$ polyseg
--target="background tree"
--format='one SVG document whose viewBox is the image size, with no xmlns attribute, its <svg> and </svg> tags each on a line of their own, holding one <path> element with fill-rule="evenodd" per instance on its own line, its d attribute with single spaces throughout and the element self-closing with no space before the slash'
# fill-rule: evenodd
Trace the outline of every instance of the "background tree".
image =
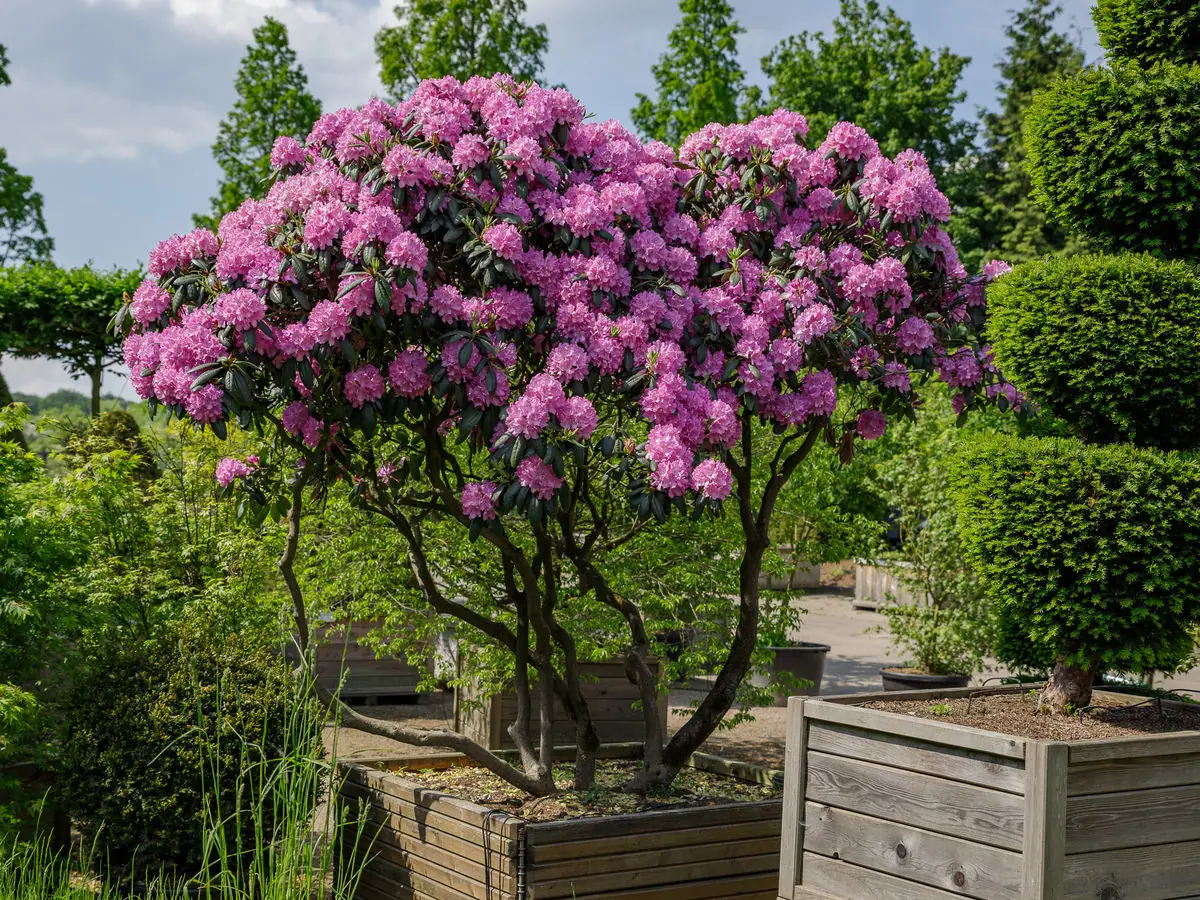
<svg viewBox="0 0 1200 900">
<path fill-rule="evenodd" d="M 289 43 L 286 25 L 271 17 L 266 17 L 262 25 L 253 31 L 253 44 L 248 46 L 235 80 L 238 98 L 227 117 L 221 122 L 216 141 L 212 147 L 213 156 L 223 173 L 216 196 L 211 198 L 212 214 L 192 216 L 196 225 L 214 230 L 221 217 L 250 197 L 263 197 L 270 171 L 270 154 L 276 138 L 284 135 L 299 139 L 305 138 L 321 112 L 320 102 L 308 91 L 308 79 Z"/>
<path fill-rule="evenodd" d="M 643 136 L 677 146 L 683 138 L 711 122 L 728 124 L 739 120 L 739 104 L 743 99 L 745 74 L 737 58 L 737 36 L 745 31 L 733 17 L 733 9 L 726 0 L 680 0 L 681 18 L 668 37 L 668 49 L 651 69 L 658 89 L 656 100 L 640 93 L 631 114 L 634 125 Z"/>
<path fill-rule="evenodd" d="M 1032 196 L 1023 137 L 1023 120 L 1035 93 L 1059 78 L 1080 72 L 1085 58 L 1078 39 L 1055 29 L 1055 20 L 1063 11 L 1050 0 L 1030 0 L 1006 28 L 1008 43 L 1002 59 L 996 65 L 1001 77 L 996 85 L 1000 101 L 998 111 L 982 111 L 983 147 L 964 174 L 970 190 L 964 191 L 951 227 L 968 268 L 974 268 L 985 259 L 995 257 L 1015 264 L 1045 255 L 1082 250 L 1082 242 L 1053 221 Z"/>
<path fill-rule="evenodd" d="M 381 28 L 374 38 L 382 83 L 393 98 L 400 99 L 410 94 L 423 79 L 452 75 L 461 80 L 477 75 L 510 74 L 518 81 L 536 81 L 542 78 L 543 55 L 549 43 L 545 24 L 529 25 L 525 23 L 526 5 L 524 0 L 406 0 L 393 8 L 399 24 Z"/>
<path fill-rule="evenodd" d="M 88 377 L 91 381 L 91 415 L 98 416 L 100 412 L 100 390 L 103 373 L 120 362 L 119 341 L 109 330 L 110 319 L 122 304 L 123 295 L 134 292 L 141 279 L 141 272 L 115 269 L 103 273 L 88 266 L 67 270 L 43 262 L 0 271 L 0 351 L 26 357 L 44 356 L 56 359 L 64 364 L 73 377 Z"/>
<path fill-rule="evenodd" d="M 912 147 L 923 153 L 939 179 L 971 150 L 976 126 L 955 116 L 955 108 L 965 97 L 958 84 L 969 59 L 944 48 L 937 51 L 918 45 L 909 22 L 874 0 L 842 0 L 832 37 L 805 32 L 785 38 L 761 62 L 769 83 L 769 108 L 785 107 L 805 114 L 810 126 L 810 146 L 820 142 L 836 121 L 847 120 L 867 129 L 888 156 Z"/>
<path fill-rule="evenodd" d="M 19 264 L 31 260 L 48 259 L 53 249 L 53 239 L 48 236 L 43 211 L 43 199 L 40 193 L 33 191 L 33 177 L 23 175 L 8 161 L 6 149 L 0 147 L 0 266 Z M 4 45 L 0 45 L 0 87 L 12 84 L 8 69 L 10 62 Z"/>
</svg>

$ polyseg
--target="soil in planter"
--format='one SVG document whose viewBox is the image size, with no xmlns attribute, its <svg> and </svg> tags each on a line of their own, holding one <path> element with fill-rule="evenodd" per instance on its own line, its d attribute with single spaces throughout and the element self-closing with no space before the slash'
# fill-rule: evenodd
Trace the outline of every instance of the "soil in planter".
<svg viewBox="0 0 1200 900">
<path fill-rule="evenodd" d="M 572 791 L 573 764 L 563 764 L 554 766 L 554 779 L 562 792 L 551 797 L 533 798 L 485 770 L 473 766 L 403 771 L 401 777 L 438 791 L 532 821 L 541 821 L 625 814 L 664 809 L 691 808 L 734 802 L 749 802 L 776 799 L 782 795 L 778 787 L 747 782 L 723 775 L 685 767 L 667 790 L 643 796 L 622 791 L 621 787 L 641 768 L 637 760 L 598 760 L 596 768 L 595 787 L 588 793 Z"/>
<path fill-rule="evenodd" d="M 1200 730 L 1200 708 L 1194 710 L 1160 705 L 1154 701 L 1139 701 L 1136 697 L 1098 693 L 1093 696 L 1092 706 L 1072 716 L 1054 716 L 1038 710 L 1038 689 L 1024 693 L 976 696 L 972 698 L 878 701 L 866 702 L 863 707 L 957 724 L 1010 735 L 1044 740 L 1067 741 L 1134 736 L 1182 731 Z"/>
</svg>

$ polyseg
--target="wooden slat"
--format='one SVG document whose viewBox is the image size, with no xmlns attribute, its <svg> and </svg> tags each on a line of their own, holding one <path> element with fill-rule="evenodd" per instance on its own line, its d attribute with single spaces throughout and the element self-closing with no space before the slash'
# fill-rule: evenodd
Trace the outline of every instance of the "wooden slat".
<svg viewBox="0 0 1200 900">
<path fill-rule="evenodd" d="M 1022 863 L 1020 854 L 916 828 L 910 825 L 885 821 L 809 802 L 806 807 L 804 850 L 880 872 L 982 900 L 1023 900 L 1021 885 Z"/>
<path fill-rule="evenodd" d="M 850 810 L 866 815 L 906 823 L 934 832 L 952 835 L 1008 849 L 1021 849 L 1022 843 L 1023 802 L 1019 796 L 871 763 L 810 751 L 807 760 L 807 800 Z"/>
<path fill-rule="evenodd" d="M 1200 883 L 1200 841 L 1067 856 L 1065 866 L 1064 897 L 1075 898 L 1109 897 L 1121 900 L 1172 900 L 1194 896 Z"/>
<path fill-rule="evenodd" d="M 1024 739 L 954 724 L 930 720 L 881 710 L 869 709 L 821 700 L 813 700 L 805 707 L 805 716 L 810 719 L 896 735 L 1022 761 L 1025 755 L 1025 743 Z"/>
<path fill-rule="evenodd" d="M 489 869 L 428 844 L 417 841 L 406 841 L 405 848 L 399 848 L 390 843 L 377 841 L 371 847 L 371 865 L 380 860 L 424 876 L 431 880 L 469 894 L 478 892 L 481 897 L 485 885 L 489 885 L 502 896 L 515 896 L 517 881 L 516 875 Z"/>
<path fill-rule="evenodd" d="M 577 895 L 573 900 L 775 900 L 774 872 L 712 879 L 676 885 L 659 885 L 644 889 L 639 888 L 631 890 Z"/>
<path fill-rule="evenodd" d="M 1200 784 L 1182 787 L 1127 791 L 1070 798 L 1066 805 L 1066 850 L 1067 854 L 1136 847 L 1148 844 L 1175 843 L 1200 840 Z"/>
<path fill-rule="evenodd" d="M 692 753 L 687 763 L 689 767 L 705 772 L 722 775 L 752 783 L 782 787 L 783 783 L 783 772 L 756 764 L 739 761 L 701 752 Z"/>
<path fill-rule="evenodd" d="M 762 819 L 743 823 L 718 825 L 709 827 L 663 830 L 654 837 L 654 847 L 663 849 L 728 841 L 732 842 L 753 839 L 776 842 L 780 837 L 781 822 Z M 528 846 L 527 859 L 531 867 L 561 861 L 632 852 L 645 848 L 647 840 L 645 835 L 633 834 L 600 839 Z"/>
<path fill-rule="evenodd" d="M 528 847 L 558 843 L 589 840 L 632 834 L 651 834 L 669 829 L 706 827 L 727 824 L 766 820 L 774 821 L 780 818 L 782 801 L 772 800 L 751 803 L 727 804 L 709 807 L 654 811 L 635 814 L 549 822 L 529 823 L 525 832 Z"/>
<path fill-rule="evenodd" d="M 388 860 L 380 858 L 369 862 L 370 880 L 364 874 L 364 881 L 386 896 L 395 897 L 399 889 L 408 888 L 439 900 L 512 900 L 513 894 L 506 894 L 493 884 L 490 891 L 485 891 L 484 885 L 460 878 L 451 883 L 428 875 L 414 866 L 401 867 Z M 450 877 L 453 873 L 442 872 L 438 874 Z"/>
<path fill-rule="evenodd" d="M 582 864 L 578 869 L 577 874 L 568 879 L 552 882 L 528 884 L 527 900 L 582 900 L 593 895 L 648 888 L 659 885 L 687 886 L 696 881 L 750 874 L 768 874 L 774 878 L 778 861 L 778 851 L 762 855 L 705 861 L 637 869 L 611 874 L 591 876 Z"/>
<path fill-rule="evenodd" d="M 524 824 L 521 819 L 435 791 L 430 790 L 391 773 L 378 771 L 359 766 L 345 767 L 347 781 L 445 815 L 467 823 L 482 826 L 486 823 L 489 830 L 516 839 Z"/>
<path fill-rule="evenodd" d="M 368 821 L 368 835 L 372 837 L 374 843 L 387 843 L 399 849 L 407 849 L 415 843 L 424 843 L 453 854 L 474 865 L 484 865 L 485 846 L 458 837 L 453 834 L 429 827 L 426 823 L 420 823 L 411 818 L 390 813 L 373 806 Z M 505 853 L 498 846 L 490 845 L 486 851 L 487 864 L 495 871 L 515 874 L 517 869 L 516 854 Z M 506 843 L 497 838 L 495 844 Z"/>
<path fill-rule="evenodd" d="M 841 900 L 931 900 L 962 900 L 963 895 L 942 890 L 815 854 L 805 853 L 803 862 L 804 884 L 792 893 L 794 900 L 823 900 L 827 896 Z"/>
<path fill-rule="evenodd" d="M 1182 754 L 1200 754 L 1200 732 L 1183 732 L 1185 733 L 1162 734 L 1151 737 L 1110 738 L 1106 739 L 1072 742 L 1070 746 L 1070 765 L 1100 761 L 1157 756 L 1172 756 Z"/>
<path fill-rule="evenodd" d="M 1180 754 L 1176 755 L 1116 759 L 1071 765 L 1068 772 L 1067 796 L 1073 796 L 1200 784 L 1200 754 Z"/>
<path fill-rule="evenodd" d="M 1064 743 L 1035 741 L 1029 744 L 1026 762 L 1028 779 L 1025 798 L 1025 819 L 1023 848 L 1024 866 L 1023 882 L 1024 896 L 1030 900 L 1059 900 L 1063 895 L 1063 860 L 1065 855 L 1066 785 L 1069 748 Z"/>
<path fill-rule="evenodd" d="M 992 788 L 1010 793 L 1023 794 L 1025 782 L 1024 765 L 1013 759 L 931 743 L 897 735 L 822 722 L 813 722 L 809 728 L 808 744 L 810 749 L 835 755 L 880 762 L 894 767 Z"/>
<path fill-rule="evenodd" d="M 414 823 L 419 828 L 431 829 L 482 847 L 485 840 L 484 833 L 479 824 L 469 823 L 388 795 L 368 793 L 364 788 L 348 785 L 342 788 L 346 796 L 366 800 L 372 807 L 384 814 L 395 816 Z M 488 846 L 505 856 L 515 856 L 518 842 L 510 835 L 492 833 L 487 838 Z"/>
<path fill-rule="evenodd" d="M 583 874 L 590 877 L 621 874 L 636 879 L 646 870 L 738 859 L 769 854 L 778 858 L 778 838 L 753 838 L 744 840 L 665 847 L 657 846 L 656 841 L 644 839 L 642 845 L 644 849 L 612 855 L 578 857 L 551 864 L 530 865 L 527 873 L 530 885 L 566 881 Z"/>
<path fill-rule="evenodd" d="M 824 697 L 818 698 L 822 704 L 849 705 L 856 706 L 871 702 L 885 702 L 897 700 L 928 699 L 932 700 L 940 698 L 950 699 L 977 696 L 999 695 L 1016 693 L 1023 694 L 1029 692 L 1030 684 L 1022 685 L 1003 685 L 992 687 L 974 687 L 939 689 L 935 691 L 927 690 L 897 691 L 876 691 Z"/>
<path fill-rule="evenodd" d="M 778 895 L 786 898 L 801 879 L 801 870 L 803 846 L 803 826 L 801 819 L 806 789 L 806 760 L 808 749 L 809 722 L 804 714 L 805 697 L 789 697 L 788 705 L 780 859 L 778 881 Z"/>
</svg>

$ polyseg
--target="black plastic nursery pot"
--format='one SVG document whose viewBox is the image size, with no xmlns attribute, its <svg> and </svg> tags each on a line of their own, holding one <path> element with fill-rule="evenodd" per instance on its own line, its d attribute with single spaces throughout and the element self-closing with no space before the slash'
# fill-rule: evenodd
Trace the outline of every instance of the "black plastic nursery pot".
<svg viewBox="0 0 1200 900">
<path fill-rule="evenodd" d="M 880 670 L 884 691 L 937 690 L 968 687 L 971 676 L 953 674 L 941 675 L 906 671 L 898 667 L 884 667 Z"/>
<path fill-rule="evenodd" d="M 770 648 L 774 654 L 773 673 L 777 676 L 785 673 L 810 683 L 810 687 L 793 691 L 776 689 L 774 703 L 775 707 L 786 707 L 788 695 L 819 696 L 827 654 L 832 650 L 829 645 L 812 642 L 799 642 L 794 645 Z"/>
</svg>

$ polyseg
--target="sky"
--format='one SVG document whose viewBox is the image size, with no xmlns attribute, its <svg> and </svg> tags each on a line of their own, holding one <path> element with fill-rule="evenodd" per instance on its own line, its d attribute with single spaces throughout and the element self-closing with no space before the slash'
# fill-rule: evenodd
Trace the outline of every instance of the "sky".
<svg viewBox="0 0 1200 900">
<path fill-rule="evenodd" d="M 372 37 L 380 26 L 394 22 L 394 0 L 4 0 L 0 5 L 0 40 L 7 48 L 13 86 L 0 89 L 0 147 L 44 196 L 47 225 L 56 242 L 55 261 L 62 266 L 135 267 L 160 239 L 191 228 L 191 214 L 207 210 L 219 176 L 209 151 L 220 121 L 234 101 L 233 80 L 254 28 L 268 14 L 285 23 L 312 90 L 327 110 L 361 104 L 380 91 Z M 617 118 L 627 125 L 637 92 L 653 94 L 652 69 L 679 14 L 676 0 L 527 0 L 527 21 L 546 23 L 551 44 L 545 60 L 546 81 L 567 85 L 599 119 Z M 972 57 L 960 87 L 968 94 L 960 114 L 972 118 L 977 107 L 995 103 L 996 63 L 1005 46 L 1004 26 L 1024 0 L 890 0 L 897 13 L 910 20 L 919 42 Z M 731 0 L 744 31 L 739 42 L 740 58 L 751 82 L 763 84 L 759 61 L 782 37 L 803 31 L 828 31 L 839 6 L 837 0 Z M 11 389 L 41 395 L 66 386 L 87 391 L 53 361 L 3 359 L 3 371 Z M 1101 57 L 1089 16 L 1090 0 L 1062 0 L 1061 26 L 1077 33 L 1091 62 Z M 120 396 L 134 396 L 123 376 L 106 375 L 104 389 Z"/>
</svg>

